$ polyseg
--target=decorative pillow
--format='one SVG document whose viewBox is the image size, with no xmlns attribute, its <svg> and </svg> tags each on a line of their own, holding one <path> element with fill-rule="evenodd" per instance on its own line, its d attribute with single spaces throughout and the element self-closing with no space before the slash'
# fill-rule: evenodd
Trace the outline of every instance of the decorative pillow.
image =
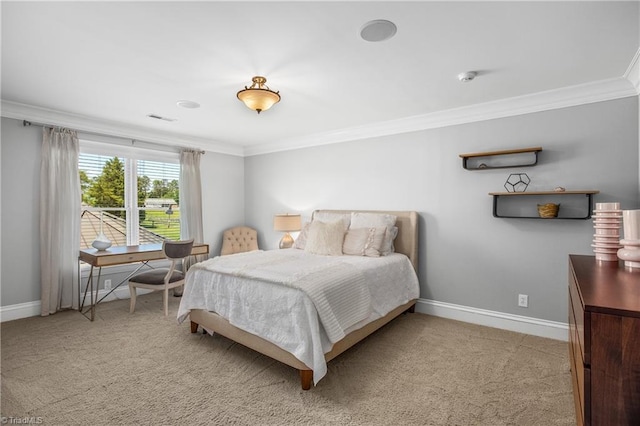
<svg viewBox="0 0 640 426">
<path fill-rule="evenodd" d="M 304 250 L 308 237 L 310 222 L 306 222 L 303 226 L 299 234 L 294 243 L 294 248 Z"/>
<path fill-rule="evenodd" d="M 353 228 L 386 227 L 387 231 L 381 247 L 381 255 L 384 256 L 394 252 L 393 242 L 397 235 L 398 231 L 396 225 L 397 216 L 388 214 L 378 213 L 372 213 L 352 212 L 351 215 L 350 227 Z"/>
<path fill-rule="evenodd" d="M 344 213 L 324 212 L 320 211 L 318 212 L 314 212 L 313 217 L 313 221 L 319 220 L 318 221 L 327 223 L 331 222 L 342 221 L 343 223 L 344 231 L 346 232 L 350 225 L 351 215 L 350 213 Z"/>
<path fill-rule="evenodd" d="M 345 234 L 344 229 L 344 225 L 342 221 L 331 222 L 327 223 L 315 220 L 310 225 L 304 251 L 314 254 L 335 256 L 342 255 L 342 248 Z"/>
<path fill-rule="evenodd" d="M 375 257 L 379 257 L 381 248 L 386 232 L 386 227 L 371 227 L 369 228 L 350 228 L 345 235 L 343 246 L 343 254 Z"/>
<path fill-rule="evenodd" d="M 387 249 L 390 251 L 384 255 L 395 252 L 394 242 L 398 234 L 398 229 L 397 225 L 387 229 L 386 231 L 385 242 L 388 243 Z M 384 241 L 383 244 L 384 246 Z"/>
</svg>

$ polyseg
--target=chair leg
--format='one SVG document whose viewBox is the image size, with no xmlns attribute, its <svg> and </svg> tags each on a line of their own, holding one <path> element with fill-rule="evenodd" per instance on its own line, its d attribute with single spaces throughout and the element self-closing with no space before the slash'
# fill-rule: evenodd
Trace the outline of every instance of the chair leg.
<svg viewBox="0 0 640 426">
<path fill-rule="evenodd" d="M 168 316 L 168 303 L 169 289 L 165 287 L 163 296 L 164 310 L 164 315 L 167 316 Z"/>
<path fill-rule="evenodd" d="M 130 298 L 130 313 L 133 313 L 135 309 L 136 301 L 136 288 L 132 285 L 129 282 Z"/>
</svg>

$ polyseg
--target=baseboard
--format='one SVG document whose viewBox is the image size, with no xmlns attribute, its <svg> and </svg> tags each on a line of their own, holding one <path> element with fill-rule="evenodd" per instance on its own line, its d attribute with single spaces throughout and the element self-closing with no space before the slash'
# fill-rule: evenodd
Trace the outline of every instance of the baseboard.
<svg viewBox="0 0 640 426">
<path fill-rule="evenodd" d="M 0 306 L 0 322 L 5 322 L 28 317 L 37 316 L 41 314 L 41 302 L 39 301 L 30 302 L 17 304 L 5 306 Z"/>
<path fill-rule="evenodd" d="M 416 305 L 416 311 L 422 313 L 455 320 L 532 335 L 564 341 L 568 341 L 568 324 L 529 317 L 481 309 L 431 300 L 427 299 L 419 299 Z"/>
<path fill-rule="evenodd" d="M 425 299 L 419 299 L 416 305 L 416 311 L 422 313 L 455 320 L 543 337 L 564 341 L 568 341 L 568 324 L 529 317 L 503 313 Z M 0 307 L 0 322 L 8 321 L 40 315 L 41 311 L 41 301 L 30 302 Z M 117 289 L 110 295 L 103 300 L 105 301 L 130 298 L 128 287 L 122 287 Z M 137 294 L 141 295 L 149 292 L 151 290 L 139 289 Z M 97 298 L 103 297 L 107 292 L 101 289 Z"/>
<path fill-rule="evenodd" d="M 30 302 L 4 306 L 0 306 L 0 322 L 3 322 L 41 315 L 41 302 L 39 301 Z M 121 299 L 129 299 L 130 295 L 128 286 L 124 286 L 116 289 L 101 302 L 111 301 Z M 141 295 L 146 294 L 151 292 L 151 290 L 143 289 L 138 289 L 136 294 Z M 98 300 L 106 295 L 108 292 L 104 290 L 100 290 L 98 293 Z M 89 299 L 89 295 L 86 296 L 85 305 Z"/>
</svg>

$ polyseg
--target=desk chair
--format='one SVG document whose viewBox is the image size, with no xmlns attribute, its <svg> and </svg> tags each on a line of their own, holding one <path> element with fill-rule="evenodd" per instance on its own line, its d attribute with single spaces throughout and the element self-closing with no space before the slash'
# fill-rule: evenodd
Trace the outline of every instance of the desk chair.
<svg viewBox="0 0 640 426">
<path fill-rule="evenodd" d="M 175 269 L 177 263 L 188 257 L 191 253 L 194 239 L 188 240 L 176 241 L 164 240 L 162 250 L 167 259 L 172 261 L 170 268 L 159 268 L 138 274 L 130 278 L 128 283 L 131 296 L 130 307 L 130 313 L 134 312 L 136 301 L 136 288 L 140 288 L 149 289 L 155 291 L 164 291 L 163 298 L 165 316 L 168 316 L 168 293 L 169 289 L 179 287 L 183 285 L 185 281 L 185 274 Z"/>
<path fill-rule="evenodd" d="M 257 231 L 252 228 L 244 226 L 237 226 L 224 231 L 221 251 L 221 255 L 226 255 L 251 251 L 259 249 L 257 239 Z"/>
</svg>

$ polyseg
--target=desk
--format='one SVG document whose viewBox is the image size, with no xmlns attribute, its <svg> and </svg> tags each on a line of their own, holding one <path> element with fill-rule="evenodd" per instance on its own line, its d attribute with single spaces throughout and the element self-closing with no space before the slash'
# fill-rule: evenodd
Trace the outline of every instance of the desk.
<svg viewBox="0 0 640 426">
<path fill-rule="evenodd" d="M 80 265 L 82 262 L 91 265 L 91 269 L 87 281 L 84 294 L 82 301 L 78 300 L 80 312 L 86 316 L 87 312 L 90 312 L 89 320 L 94 321 L 96 305 L 109 295 L 121 285 L 128 280 L 150 261 L 155 260 L 161 260 L 166 258 L 162 250 L 162 243 L 157 244 L 152 244 L 133 246 L 116 246 L 104 251 L 98 251 L 93 248 L 84 249 L 79 251 L 78 264 L 78 273 L 79 299 L 82 292 L 82 283 Z M 98 300 L 98 289 L 101 276 L 102 267 L 108 266 L 121 265 L 131 263 L 142 263 L 136 269 Z M 209 248 L 208 244 L 199 243 L 193 245 L 191 255 L 209 255 Z M 90 292 L 90 304 L 87 310 L 83 311 L 86 298 L 88 292 Z M 99 267 L 97 281 L 94 279 L 94 268 Z"/>
</svg>

